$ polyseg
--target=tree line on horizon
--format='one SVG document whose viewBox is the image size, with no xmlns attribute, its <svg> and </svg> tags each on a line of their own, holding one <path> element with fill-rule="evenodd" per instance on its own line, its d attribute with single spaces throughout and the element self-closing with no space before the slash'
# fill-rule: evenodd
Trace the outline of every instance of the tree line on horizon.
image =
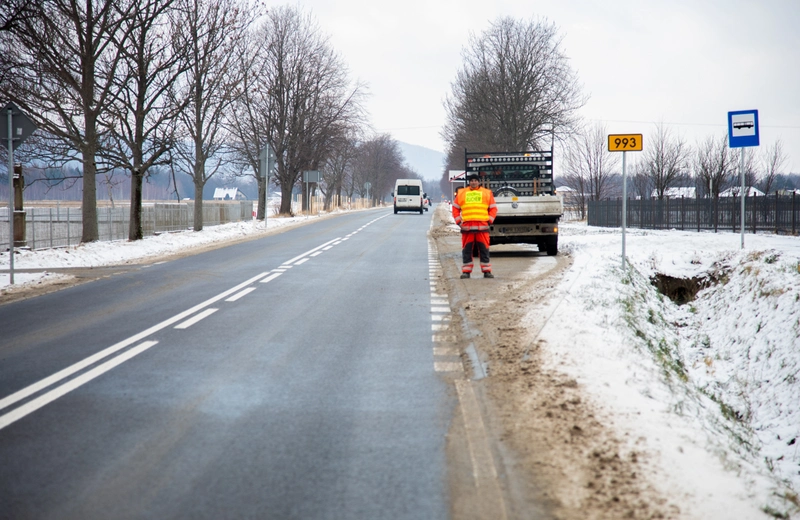
<svg viewBox="0 0 800 520">
<path fill-rule="evenodd" d="M 173 179 L 186 175 L 192 181 L 195 204 L 194 230 L 201 231 L 203 190 L 209 180 L 219 175 L 249 177 L 257 182 L 260 202 L 258 218 L 264 218 L 266 183 L 270 182 L 282 193 L 281 213 L 291 214 L 291 193 L 302 181 L 302 172 L 314 169 L 322 173 L 321 189 L 329 206 L 335 195 L 367 195 L 375 201 L 387 195 L 396 178 L 419 176 L 404 163 L 396 142 L 389 136 L 372 133 L 364 106 L 365 85 L 351 81 L 345 64 L 311 16 L 296 5 L 270 8 L 244 0 L 105 0 L 53 1 L 7 0 L 0 5 L 0 100 L 14 102 L 40 129 L 14 154 L 19 161 L 43 170 L 62 172 L 47 179 L 50 184 L 81 183 L 83 242 L 97 241 L 97 179 L 124 172 L 130 183 L 130 240 L 141 239 L 142 183 L 153 173 L 167 168 Z M 275 153 L 275 164 L 268 181 L 260 170 L 260 156 L 269 146 Z"/>
</svg>

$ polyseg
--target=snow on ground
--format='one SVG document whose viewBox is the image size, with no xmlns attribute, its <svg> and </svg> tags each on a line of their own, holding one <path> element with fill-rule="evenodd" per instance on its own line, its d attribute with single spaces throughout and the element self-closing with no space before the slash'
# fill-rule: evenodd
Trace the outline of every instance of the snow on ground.
<svg viewBox="0 0 800 520">
<path fill-rule="evenodd" d="M 547 341 L 552 367 L 571 374 L 605 410 L 616 428 L 630 440 L 631 448 L 652 458 L 652 477 L 668 498 L 679 503 L 687 518 L 787 518 L 800 513 L 797 495 L 800 485 L 800 238 L 749 234 L 741 251 L 739 234 L 671 231 L 628 230 L 626 245 L 629 268 L 622 270 L 620 229 L 593 228 L 582 224 L 561 223 L 560 251 L 573 257 L 574 263 L 560 284 L 550 318 L 538 336 Z M 99 242 L 66 249 L 20 252 L 15 257 L 15 269 L 113 265 L 158 256 L 229 239 L 266 233 L 263 223 L 245 222 L 205 228 L 202 232 L 169 233 L 135 242 Z M 701 288 L 695 299 L 680 306 L 661 294 L 650 281 L 658 274 L 683 279 L 693 278 Z M 35 284 L 60 275 L 16 273 L 16 284 Z M 307 218 L 268 218 L 269 229 L 306 222 Z M 8 269 L 8 253 L 1 253 L 0 269 Z M 9 276 L 0 274 L 0 291 L 7 286 Z"/>
<path fill-rule="evenodd" d="M 567 223 L 561 225 L 560 250 L 573 256 L 575 262 L 558 289 L 562 299 L 553 304 L 552 316 L 538 336 L 548 342 L 551 367 L 573 375 L 629 438 L 632 450 L 654 454 L 659 470 L 652 475 L 690 518 L 787 518 L 800 512 L 796 491 L 800 490 L 800 262 L 800 238 L 769 235 L 745 235 L 745 250 L 740 249 L 740 234 L 639 230 L 629 230 L 626 242 L 627 270 L 622 269 L 620 231 Z M 658 273 L 681 279 L 695 278 L 701 289 L 694 300 L 680 306 L 661 294 L 651 282 Z"/>
<path fill-rule="evenodd" d="M 132 242 L 125 240 L 109 242 L 102 241 L 63 248 L 37 250 L 19 249 L 15 250 L 14 265 L 15 270 L 14 279 L 15 285 L 36 284 L 54 280 L 65 276 L 51 272 L 31 273 L 16 272 L 16 270 L 65 268 L 74 267 L 94 267 L 123 264 L 139 260 L 177 253 L 195 247 L 200 247 L 219 242 L 262 235 L 279 228 L 303 223 L 314 217 L 270 217 L 265 222 L 254 220 L 206 227 L 200 232 L 189 231 L 165 233 Z M 0 252 L 0 270 L 8 271 L 9 267 L 8 251 Z M 7 289 L 10 281 L 8 274 L 0 274 L 0 290 Z"/>
</svg>

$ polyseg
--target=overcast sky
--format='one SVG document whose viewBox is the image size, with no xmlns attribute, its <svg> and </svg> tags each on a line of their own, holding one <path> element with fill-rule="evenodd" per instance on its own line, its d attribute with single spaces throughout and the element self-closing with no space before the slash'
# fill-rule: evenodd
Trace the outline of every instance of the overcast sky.
<svg viewBox="0 0 800 520">
<path fill-rule="evenodd" d="M 580 113 L 588 120 L 606 122 L 609 133 L 643 133 L 645 148 L 657 122 L 662 122 L 692 145 L 709 135 L 726 135 L 728 111 L 759 109 L 761 150 L 781 137 L 788 159 L 784 169 L 800 173 L 800 0 L 604 0 L 515 0 L 409 0 L 390 2 L 371 0 L 302 0 L 296 4 L 312 14 L 350 69 L 351 76 L 368 84 L 370 95 L 367 104 L 375 131 L 391 133 L 395 139 L 444 152 L 444 144 L 439 134 L 445 118 L 443 103 L 461 63 L 461 54 L 470 34 L 480 34 L 490 22 L 504 15 L 522 19 L 543 17 L 555 23 L 563 37 L 563 47 L 589 100 Z M 283 3 L 268 1 L 268 6 Z"/>
</svg>

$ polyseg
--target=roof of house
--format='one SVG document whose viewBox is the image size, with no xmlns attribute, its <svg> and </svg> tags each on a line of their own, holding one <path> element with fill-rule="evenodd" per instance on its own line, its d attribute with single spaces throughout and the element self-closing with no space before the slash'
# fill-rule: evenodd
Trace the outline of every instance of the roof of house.
<svg viewBox="0 0 800 520">
<path fill-rule="evenodd" d="M 741 192 L 741 186 L 735 186 L 720 192 L 720 197 L 725 197 L 738 196 Z M 752 186 L 747 188 L 747 197 L 756 196 L 764 196 L 764 192 Z"/>
<path fill-rule="evenodd" d="M 233 200 L 245 198 L 244 194 L 237 188 L 221 188 L 217 187 L 219 188 L 215 188 L 213 199 L 223 200 L 228 199 Z"/>
</svg>

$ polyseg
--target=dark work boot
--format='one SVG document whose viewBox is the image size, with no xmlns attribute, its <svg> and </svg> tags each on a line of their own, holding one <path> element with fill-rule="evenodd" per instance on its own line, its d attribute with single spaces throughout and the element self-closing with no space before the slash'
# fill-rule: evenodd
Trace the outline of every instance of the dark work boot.
<svg viewBox="0 0 800 520">
<path fill-rule="evenodd" d="M 485 272 L 483 276 L 485 277 L 483 278 L 494 278 L 494 275 L 490 272 Z"/>
<path fill-rule="evenodd" d="M 466 272 L 463 272 L 460 277 L 461 279 L 465 279 L 470 278 L 470 273 Z"/>
</svg>

